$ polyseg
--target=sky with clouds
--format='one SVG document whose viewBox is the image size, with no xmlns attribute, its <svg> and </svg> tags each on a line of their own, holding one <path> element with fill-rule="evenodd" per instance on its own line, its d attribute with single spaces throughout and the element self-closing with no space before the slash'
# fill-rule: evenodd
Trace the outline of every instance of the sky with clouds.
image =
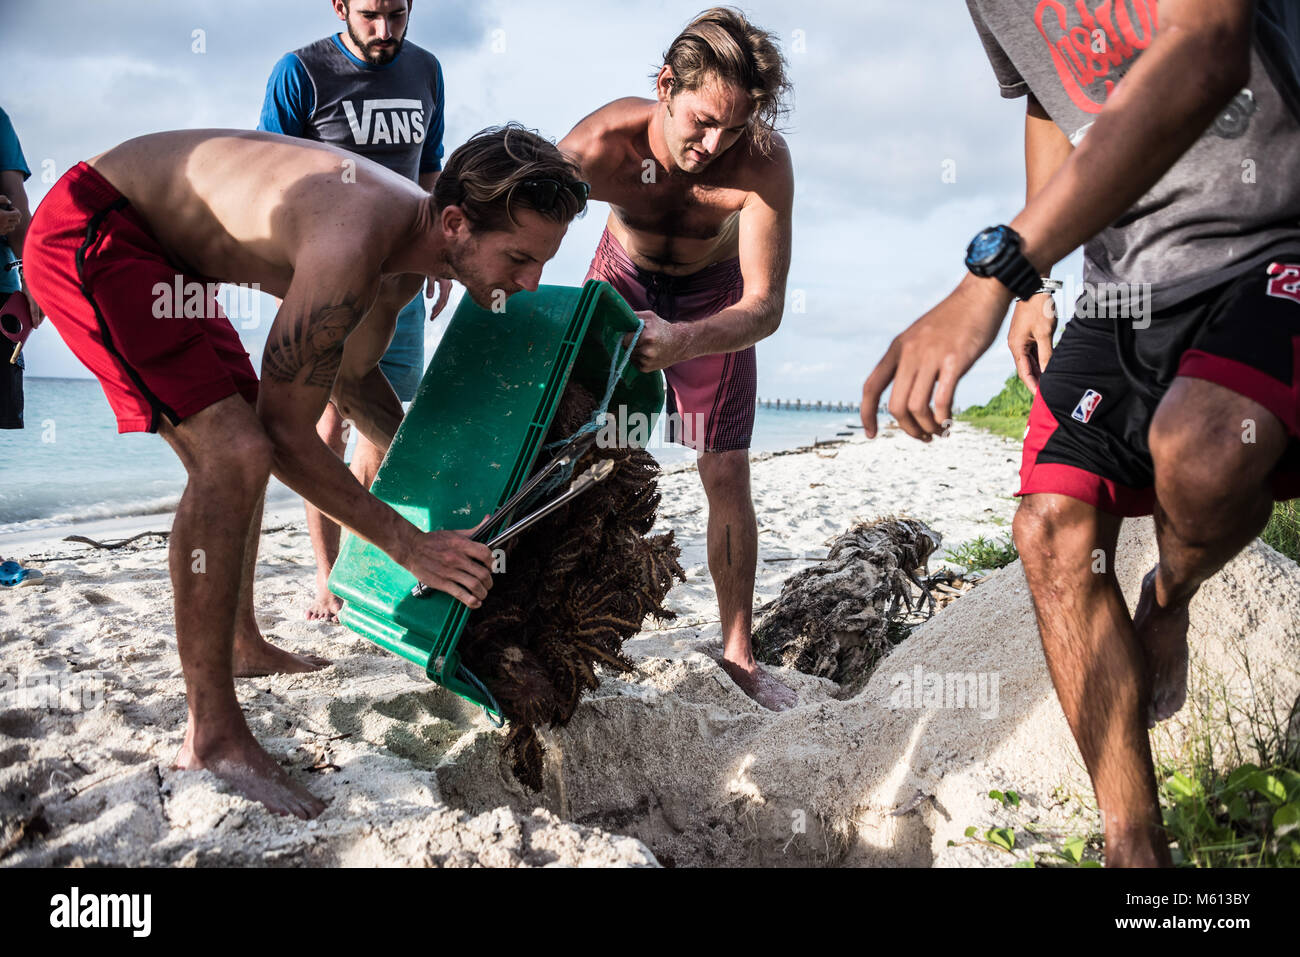
<svg viewBox="0 0 1300 957">
<path fill-rule="evenodd" d="M 962 0 L 804 0 L 758 0 L 742 5 L 753 21 L 777 35 L 787 53 L 796 96 L 786 129 L 795 164 L 794 246 L 786 315 L 778 332 L 758 345 L 760 396 L 857 401 L 864 378 L 899 331 L 942 298 L 962 278 L 964 246 L 980 227 L 1009 221 L 1023 204 L 1023 102 L 1003 100 Z M 280 55 L 341 28 L 327 0 L 64 0 L 58 4 L 6 3 L 0 51 L 7 79 L 0 100 L 15 126 L 34 175 L 26 185 L 33 207 L 68 167 L 132 136 L 165 129 L 256 126 L 268 73 Z M 558 140 L 584 115 L 620 95 L 651 95 L 652 75 L 672 37 L 706 5 L 702 0 L 646 0 L 633 4 L 570 0 L 556 4 L 503 0 L 450 3 L 416 0 L 408 38 L 436 54 L 443 64 L 447 90 L 446 152 L 482 128 L 515 119 Z M 580 284 L 603 227 L 607 209 L 594 203 L 544 272 L 543 283 Z M 88 375 L 48 325 L 27 345 L 28 376 Z M 1001 338 L 958 389 L 959 406 L 986 400 L 1015 369 Z M 268 322 L 240 331 L 253 357 L 260 356 Z M 428 329 L 432 348 L 452 309 Z M 1079 271 L 1077 254 L 1056 272 Z"/>
</svg>

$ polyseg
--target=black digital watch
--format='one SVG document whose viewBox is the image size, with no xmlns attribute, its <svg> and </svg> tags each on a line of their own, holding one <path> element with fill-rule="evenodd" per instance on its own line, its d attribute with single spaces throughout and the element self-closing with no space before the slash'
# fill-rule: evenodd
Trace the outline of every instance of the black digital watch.
<svg viewBox="0 0 1300 957">
<path fill-rule="evenodd" d="M 1037 295 L 1042 286 L 1038 271 L 1022 252 L 1023 239 L 1010 226 L 1002 225 L 983 230 L 973 239 L 968 248 L 965 263 L 971 273 L 982 278 L 994 278 L 1000 281 L 1020 300 L 1027 300 Z"/>
</svg>

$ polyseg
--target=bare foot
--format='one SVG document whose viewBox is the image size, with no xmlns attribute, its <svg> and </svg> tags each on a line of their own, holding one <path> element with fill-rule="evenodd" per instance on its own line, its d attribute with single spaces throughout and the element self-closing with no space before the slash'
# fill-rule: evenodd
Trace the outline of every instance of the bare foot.
<svg viewBox="0 0 1300 957">
<path fill-rule="evenodd" d="M 718 662 L 742 691 L 766 709 L 779 712 L 791 709 L 798 703 L 797 695 L 792 689 L 766 672 L 756 661 L 750 669 L 724 658 Z"/>
<path fill-rule="evenodd" d="M 1187 604 L 1163 608 L 1158 605 L 1155 593 L 1155 567 L 1144 578 L 1134 620 L 1134 628 L 1145 657 L 1150 688 L 1149 727 L 1174 715 L 1181 709 L 1186 700 L 1188 665 L 1187 635 L 1189 620 Z"/>
<path fill-rule="evenodd" d="M 244 797 L 261 803 L 274 813 L 294 816 L 304 819 L 314 818 L 324 810 L 325 804 L 292 780 L 271 756 L 245 731 L 231 740 L 224 741 L 206 749 L 201 758 L 194 750 L 189 735 L 176 758 L 175 767 L 181 770 L 207 769 Z"/>
<path fill-rule="evenodd" d="M 279 674 L 305 673 L 319 670 L 332 664 L 329 660 L 315 655 L 297 654 L 279 648 L 267 642 L 259 635 L 255 638 L 236 638 L 233 651 L 234 676 L 239 677 L 252 677 Z"/>
<path fill-rule="evenodd" d="M 305 613 L 308 620 L 329 622 L 335 624 L 340 624 L 339 614 L 344 604 L 343 600 L 329 591 L 325 580 L 317 580 L 317 594 Z"/>
</svg>

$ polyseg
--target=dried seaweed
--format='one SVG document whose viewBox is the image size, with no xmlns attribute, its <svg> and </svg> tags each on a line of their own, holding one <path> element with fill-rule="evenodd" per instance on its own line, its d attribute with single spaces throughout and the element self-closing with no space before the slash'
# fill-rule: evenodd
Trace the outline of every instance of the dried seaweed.
<svg viewBox="0 0 1300 957">
<path fill-rule="evenodd" d="M 902 603 L 911 610 L 913 584 L 933 603 L 933 599 L 915 576 L 942 542 L 940 536 L 921 522 L 910 519 L 885 519 L 855 526 L 832 542 L 828 559 L 788 578 L 779 597 L 759 610 L 761 617 L 753 633 L 756 658 L 766 663 L 795 668 L 806 673 L 829 678 L 840 684 L 845 697 L 863 688 L 878 662 L 890 648 L 889 624 Z"/>
<path fill-rule="evenodd" d="M 535 791 L 542 788 L 543 747 L 535 729 L 541 726 L 562 726 L 572 717 L 584 692 L 598 687 L 598 666 L 626 673 L 633 667 L 622 651 L 623 642 L 639 632 L 646 617 L 673 619 L 662 603 L 674 580 L 685 580 L 672 532 L 650 536 L 660 498 L 657 488 L 658 465 L 648 452 L 634 448 L 600 448 L 598 443 L 577 463 L 575 475 L 601 460 L 615 461 L 614 474 L 506 545 L 505 572 L 497 577 L 487 600 L 470 618 L 459 646 L 464 662 L 492 692 L 512 726 L 502 745 L 517 778 Z M 547 442 L 566 439 L 590 420 L 597 404 L 593 395 L 572 384 L 561 399 Z"/>
</svg>

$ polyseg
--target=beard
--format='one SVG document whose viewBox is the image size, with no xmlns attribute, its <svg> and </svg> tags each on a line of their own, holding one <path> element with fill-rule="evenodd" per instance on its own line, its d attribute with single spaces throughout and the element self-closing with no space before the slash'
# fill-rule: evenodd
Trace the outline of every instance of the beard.
<svg viewBox="0 0 1300 957">
<path fill-rule="evenodd" d="M 380 66 L 386 65 L 395 60 L 403 46 L 405 37 L 395 38 L 393 47 L 389 49 L 380 46 L 381 41 L 372 41 L 368 43 L 357 35 L 349 21 L 347 25 L 349 36 L 358 49 L 362 51 L 364 60 L 371 65 Z"/>
<path fill-rule="evenodd" d="M 448 250 L 447 258 L 454 274 L 454 278 L 461 283 L 469 297 L 482 309 L 491 310 L 501 301 L 498 291 L 503 291 L 499 283 L 495 283 L 476 267 L 474 260 L 479 245 L 472 240 L 461 247 Z"/>
</svg>

